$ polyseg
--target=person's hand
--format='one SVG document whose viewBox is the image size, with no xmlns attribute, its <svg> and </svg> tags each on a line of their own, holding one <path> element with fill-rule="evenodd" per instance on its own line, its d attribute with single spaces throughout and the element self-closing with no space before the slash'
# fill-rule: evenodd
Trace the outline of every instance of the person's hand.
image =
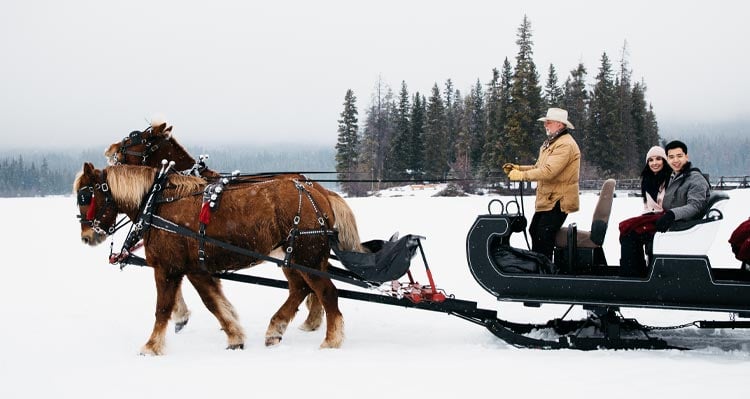
<svg viewBox="0 0 750 399">
<path fill-rule="evenodd" d="M 661 232 L 665 232 L 671 227 L 675 220 L 675 214 L 670 210 L 660 217 L 655 223 L 657 231 Z"/>
<path fill-rule="evenodd" d="M 510 163 L 505 163 L 502 167 L 503 170 L 506 175 L 510 173 L 513 170 L 518 170 L 520 169 L 519 165 L 514 164 Z"/>
<path fill-rule="evenodd" d="M 516 169 L 512 169 L 508 174 L 509 179 L 512 181 L 520 181 L 524 180 L 524 172 L 521 171 Z"/>
</svg>

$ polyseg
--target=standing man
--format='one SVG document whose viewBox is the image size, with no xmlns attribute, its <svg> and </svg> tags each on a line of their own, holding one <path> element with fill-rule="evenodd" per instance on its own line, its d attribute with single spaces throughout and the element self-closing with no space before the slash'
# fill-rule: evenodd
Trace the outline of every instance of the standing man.
<svg viewBox="0 0 750 399">
<path fill-rule="evenodd" d="M 544 254 L 551 260 L 554 248 L 555 236 L 569 214 L 579 209 L 579 187 L 580 149 L 568 130 L 574 130 L 574 125 L 567 120 L 568 115 L 567 111 L 559 108 L 549 108 L 545 117 L 537 119 L 543 122 L 547 137 L 540 149 L 538 160 L 534 165 L 519 165 L 507 163 L 502 166 L 511 181 L 537 181 L 535 212 L 529 228 L 532 239 L 532 251 Z"/>
<path fill-rule="evenodd" d="M 662 204 L 663 208 L 666 212 L 655 221 L 655 230 L 659 232 L 666 232 L 677 220 L 689 220 L 701 216 L 710 195 L 710 185 L 699 169 L 693 168 L 688 156 L 687 146 L 683 142 L 675 140 L 665 146 L 667 161 L 672 169 L 672 173 L 666 187 Z M 620 238 L 621 246 L 621 276 L 644 277 L 647 273 L 647 267 L 644 257 L 644 246 L 653 240 L 653 234 L 632 231 Z"/>
</svg>

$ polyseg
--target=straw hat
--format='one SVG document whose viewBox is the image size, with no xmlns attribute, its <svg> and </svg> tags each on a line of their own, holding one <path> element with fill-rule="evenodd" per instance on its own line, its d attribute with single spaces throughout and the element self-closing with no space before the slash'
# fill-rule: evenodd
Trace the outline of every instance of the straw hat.
<svg viewBox="0 0 750 399">
<path fill-rule="evenodd" d="M 549 108 L 545 117 L 539 118 L 538 121 L 556 121 L 564 124 L 570 129 L 575 129 L 572 123 L 567 120 L 568 114 L 566 110 L 558 108 Z"/>
</svg>

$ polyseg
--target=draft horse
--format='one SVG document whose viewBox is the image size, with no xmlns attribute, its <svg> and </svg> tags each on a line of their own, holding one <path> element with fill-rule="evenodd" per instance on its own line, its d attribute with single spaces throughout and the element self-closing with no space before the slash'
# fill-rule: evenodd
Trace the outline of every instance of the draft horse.
<svg viewBox="0 0 750 399">
<path fill-rule="evenodd" d="M 106 148 L 104 154 L 109 165 L 125 164 L 130 165 L 143 165 L 158 168 L 164 158 L 175 163 L 175 168 L 184 174 L 199 175 L 210 181 L 220 178 L 221 174 L 205 166 L 204 162 L 196 161 L 174 137 L 172 133 L 173 127 L 160 120 L 152 120 L 150 126 L 142 131 L 134 131 L 120 141 L 113 143 Z M 332 221 L 338 232 L 339 247 L 345 251 L 366 252 L 366 248 L 362 247 L 354 213 L 343 198 L 335 192 L 327 189 L 318 183 L 307 179 L 304 175 L 292 173 L 286 174 L 253 175 L 240 177 L 245 181 L 262 181 L 272 179 L 282 179 L 306 181 L 318 191 L 324 193 L 333 210 Z M 309 310 L 308 316 L 299 329 L 307 331 L 316 331 L 322 323 L 323 309 L 314 295 L 309 295 L 306 303 Z M 172 318 L 175 323 L 175 330 L 179 331 L 189 320 L 190 312 L 184 300 L 180 288 L 176 295 L 176 305 Z"/>
<path fill-rule="evenodd" d="M 219 206 L 213 213 L 205 229 L 206 236 L 246 249 L 254 253 L 279 258 L 290 252 L 290 263 L 323 271 L 327 270 L 330 247 L 325 234 L 302 234 L 293 239 L 292 250 L 287 250 L 293 229 L 310 232 L 328 227 L 332 210 L 324 195 L 316 190 L 286 179 L 273 179 L 261 183 L 228 185 L 223 192 Z M 175 302 L 175 295 L 184 276 L 193 284 L 205 305 L 214 315 L 227 335 L 228 349 L 243 349 L 245 337 L 234 308 L 224 296 L 220 281 L 212 276 L 213 272 L 247 268 L 263 260 L 206 243 L 204 263 L 199 261 L 199 244 L 196 238 L 152 227 L 144 233 L 146 263 L 153 268 L 157 293 L 155 321 L 151 336 L 141 350 L 142 354 L 160 355 L 164 353 L 165 333 Z M 86 162 L 74 181 L 74 191 L 77 195 L 81 221 L 81 238 L 83 243 L 92 246 L 101 244 L 111 232 L 118 213 L 124 213 L 133 221 L 137 220 L 144 198 L 148 196 L 158 172 L 150 167 L 124 165 L 112 166 L 99 170 Z M 339 348 L 344 340 L 344 321 L 338 306 L 337 290 L 329 278 L 286 267 L 281 267 L 289 284 L 288 297 L 271 319 L 265 337 L 266 346 L 277 345 L 300 304 L 308 294 L 315 293 L 326 313 L 326 334 L 321 348 Z M 159 203 L 154 215 L 196 232 L 200 224 L 199 216 L 202 205 L 202 193 L 207 183 L 200 178 L 170 173 L 163 187 L 162 197 L 171 199 Z"/>
</svg>

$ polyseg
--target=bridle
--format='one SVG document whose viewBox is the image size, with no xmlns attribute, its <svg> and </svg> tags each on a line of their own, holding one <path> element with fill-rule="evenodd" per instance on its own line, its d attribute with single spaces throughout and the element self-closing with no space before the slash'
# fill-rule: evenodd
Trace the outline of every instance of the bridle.
<svg viewBox="0 0 750 399">
<path fill-rule="evenodd" d="M 88 210 L 86 214 L 81 213 L 78 217 L 81 224 L 90 226 L 97 234 L 106 235 L 112 235 L 124 224 L 115 222 L 118 211 L 106 180 L 106 170 L 102 170 L 99 178 L 99 182 L 79 188 L 77 192 L 77 201 L 79 206 L 88 206 Z M 99 209 L 97 209 L 95 197 L 98 195 L 104 196 L 104 205 Z M 110 226 L 104 226 L 101 221 L 112 220 Z"/>
<path fill-rule="evenodd" d="M 112 165 L 118 165 L 122 163 L 118 160 L 118 153 L 123 155 L 123 158 L 129 155 L 141 158 L 141 165 L 146 165 L 147 159 L 148 157 L 159 149 L 159 145 L 168 138 L 161 135 L 157 136 L 153 134 L 153 127 L 149 127 L 143 131 L 133 131 L 126 137 L 122 139 L 118 151 L 111 155 L 109 162 Z M 143 151 L 134 151 L 129 148 L 143 144 L 145 147 Z"/>
</svg>

